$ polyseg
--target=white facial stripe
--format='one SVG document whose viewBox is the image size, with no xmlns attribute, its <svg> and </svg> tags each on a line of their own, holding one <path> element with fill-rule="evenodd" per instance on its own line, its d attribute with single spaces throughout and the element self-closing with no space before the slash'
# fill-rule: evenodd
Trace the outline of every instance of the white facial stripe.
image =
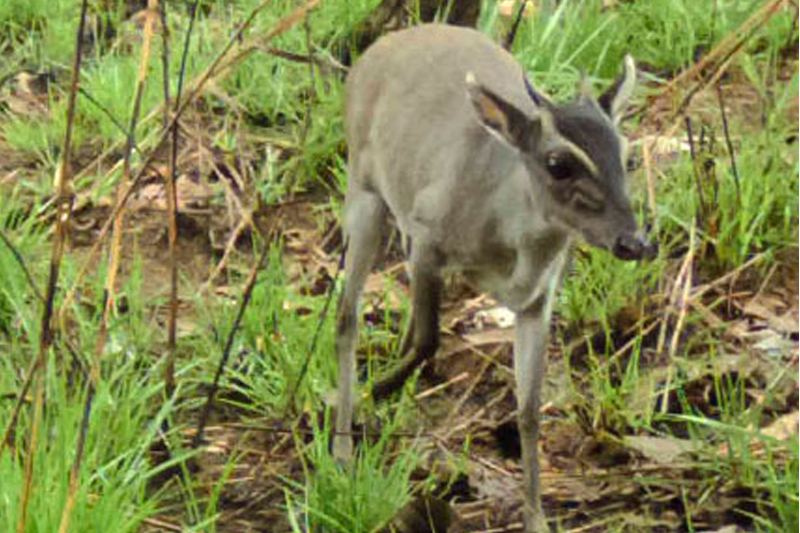
<svg viewBox="0 0 800 533">
<path fill-rule="evenodd" d="M 597 167 L 588 155 L 580 148 L 559 133 L 554 124 L 553 119 L 550 113 L 545 111 L 541 113 L 541 125 L 544 136 L 551 136 L 558 140 L 554 143 L 560 147 L 566 146 L 587 169 L 593 176 L 599 177 L 599 171 Z"/>
<path fill-rule="evenodd" d="M 599 177 L 599 171 L 597 167 L 588 155 L 579 147 L 570 141 L 562 137 L 562 141 L 566 146 L 581 162 L 594 177 Z"/>
</svg>

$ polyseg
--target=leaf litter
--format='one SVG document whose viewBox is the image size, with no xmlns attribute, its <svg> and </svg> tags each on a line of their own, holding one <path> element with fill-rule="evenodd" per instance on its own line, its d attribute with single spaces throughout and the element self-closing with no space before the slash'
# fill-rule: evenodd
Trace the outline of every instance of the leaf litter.
<svg viewBox="0 0 800 533">
<path fill-rule="evenodd" d="M 740 493 L 723 479 L 709 482 L 698 468 L 699 455 L 708 451 L 709 444 L 675 436 L 685 432 L 677 422 L 664 434 L 641 433 L 629 426 L 622 435 L 589 431 L 573 417 L 577 396 L 563 393 L 565 380 L 558 363 L 565 355 L 556 349 L 551 355 L 541 444 L 543 501 L 549 516 L 567 531 L 605 531 L 610 523 L 625 524 L 627 530 L 684 531 L 685 502 L 712 493 L 693 515 L 693 526 L 715 533 L 747 532 L 752 524 L 736 512 L 753 494 Z M 432 365 L 436 381 L 420 376 L 417 401 L 423 415 L 420 429 L 438 437 L 422 442 L 435 457 L 460 457 L 469 438 L 463 484 L 446 496 L 457 513 L 450 532 L 511 531 L 519 528 L 521 470 L 513 448 L 515 407 L 511 375 L 512 315 L 456 279 L 448 288 L 442 322 L 445 327 L 441 350 Z M 335 217 L 329 211 L 319 214 L 320 195 L 313 193 L 261 211 L 250 205 L 246 183 L 253 177 L 238 171 L 226 152 L 203 148 L 212 145 L 199 117 L 187 120 L 197 141 L 182 147 L 182 158 L 196 158 L 197 174 L 178 176 L 184 273 L 199 286 L 224 251 L 250 247 L 251 230 L 235 231 L 242 220 L 252 219 L 253 226 L 272 227 L 282 236 L 287 278 L 300 293 L 323 297 L 331 287 L 338 258 L 322 245 L 336 229 Z M 754 428 L 748 442 L 753 454 L 766 454 L 768 440 L 790 441 L 798 436 L 797 384 L 798 344 L 797 268 L 792 280 L 763 287 L 749 283 L 727 286 L 742 292 L 734 298 L 726 294 L 733 314 L 710 312 L 725 329 L 726 348 L 713 365 L 686 357 L 681 364 L 683 390 L 689 394 L 692 407 L 718 420 L 721 400 L 714 394 L 720 378 L 743 382 L 751 404 L 762 402 L 771 422 L 763 428 Z M 235 413 L 220 413 L 217 425 L 208 428 L 209 445 L 203 449 L 203 477 L 211 488 L 221 477 L 232 454 L 238 459 L 224 480 L 217 531 L 269 531 L 286 522 L 282 479 L 301 479 L 302 468 L 295 445 L 278 420 L 265 421 L 263 429 L 243 426 Z M 166 202 L 162 186 L 154 176 L 140 185 L 130 205 L 132 220 L 128 237 L 145 254 L 145 269 L 163 280 Z M 364 313 L 378 319 L 387 309 L 398 314 L 409 295 L 402 262 L 385 261 L 367 281 Z M 73 241 L 79 248 L 92 242 L 111 205 L 107 197 L 88 191 L 79 195 Z M 644 412 L 655 405 L 653 384 L 665 382 L 663 361 L 654 360 L 639 381 L 642 391 L 632 392 L 631 410 Z M 41 112 L 42 99 L 30 77 L 21 77 L 12 95 L 4 99 L 11 113 Z M 687 148 L 681 140 L 665 137 L 655 139 L 657 164 L 665 164 Z M 192 334 L 192 318 L 188 293 L 181 297 L 189 312 L 180 314 L 184 335 Z M 219 282 L 214 287 L 216 296 L 236 296 L 238 287 Z M 725 441 L 709 443 L 718 455 L 731 453 Z M 499 443 L 497 428 L 505 428 L 510 445 Z M 152 295 L 164 290 L 160 282 L 143 288 Z M 423 394 L 443 381 L 450 385 L 429 395 Z M 666 412 L 681 413 L 680 404 L 666 407 Z M 287 302 L 284 310 L 304 313 Z M 228 265 L 235 269 L 242 258 L 234 258 Z M 305 418 L 306 429 L 319 422 Z M 245 150 L 242 159 L 255 157 Z"/>
</svg>

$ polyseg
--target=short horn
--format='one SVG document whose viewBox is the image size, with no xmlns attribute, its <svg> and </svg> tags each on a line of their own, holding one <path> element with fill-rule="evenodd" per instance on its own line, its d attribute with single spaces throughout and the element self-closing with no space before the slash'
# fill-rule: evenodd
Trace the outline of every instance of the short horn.
<svg viewBox="0 0 800 533">
<path fill-rule="evenodd" d="M 588 76 L 585 71 L 581 69 L 580 73 L 579 90 L 581 98 L 589 100 L 594 100 L 593 93 L 593 88 L 590 80 Z"/>
</svg>

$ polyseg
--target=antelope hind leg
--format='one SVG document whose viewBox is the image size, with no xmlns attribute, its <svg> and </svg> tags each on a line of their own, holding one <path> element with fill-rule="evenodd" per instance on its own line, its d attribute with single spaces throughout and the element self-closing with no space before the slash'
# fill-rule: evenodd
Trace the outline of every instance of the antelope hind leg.
<svg viewBox="0 0 800 533">
<path fill-rule="evenodd" d="M 439 345 L 439 314 L 440 298 L 443 284 L 434 251 L 419 245 L 413 250 L 411 263 L 412 307 L 411 318 L 401 346 L 401 355 L 406 355 L 413 341 L 414 353 L 403 359 L 397 368 L 388 375 L 373 385 L 372 394 L 374 400 L 382 400 L 400 388 L 417 367 L 434 355 Z"/>
<path fill-rule="evenodd" d="M 341 461 L 348 461 L 352 454 L 352 438 L 351 434 L 356 390 L 356 351 L 358 336 L 358 299 L 380 248 L 382 233 L 387 211 L 384 202 L 375 194 L 352 184 L 347 196 L 343 224 L 346 244 L 345 283 L 337 314 L 337 329 L 336 346 L 339 370 L 337 408 L 333 452 L 335 457 Z"/>
</svg>

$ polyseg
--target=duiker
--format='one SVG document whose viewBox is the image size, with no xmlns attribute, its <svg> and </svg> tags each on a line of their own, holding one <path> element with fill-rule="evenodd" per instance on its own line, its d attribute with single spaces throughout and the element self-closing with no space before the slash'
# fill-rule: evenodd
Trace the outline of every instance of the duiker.
<svg viewBox="0 0 800 533">
<path fill-rule="evenodd" d="M 623 76 L 597 99 L 585 87 L 577 100 L 561 106 L 534 89 L 513 57 L 476 30 L 437 25 L 425 25 L 390 34 L 371 47 L 352 70 L 347 81 L 346 122 L 349 174 L 343 222 L 346 247 L 345 285 L 338 316 L 339 383 L 334 454 L 344 461 L 352 454 L 351 430 L 356 382 L 356 351 L 359 295 L 379 249 L 387 216 L 394 216 L 407 251 L 412 290 L 413 312 L 408 338 L 415 351 L 395 374 L 375 389 L 378 396 L 402 383 L 418 363 L 434 355 L 438 346 L 438 315 L 443 269 L 459 269 L 516 314 L 514 361 L 524 477 L 524 515 L 526 532 L 549 531 L 540 506 L 537 447 L 541 388 L 552 306 L 573 238 L 580 238 L 625 260 L 640 260 L 649 246 L 640 238 L 625 187 L 626 142 L 616 129 L 635 82 L 635 68 L 631 57 L 625 59 Z"/>
</svg>

